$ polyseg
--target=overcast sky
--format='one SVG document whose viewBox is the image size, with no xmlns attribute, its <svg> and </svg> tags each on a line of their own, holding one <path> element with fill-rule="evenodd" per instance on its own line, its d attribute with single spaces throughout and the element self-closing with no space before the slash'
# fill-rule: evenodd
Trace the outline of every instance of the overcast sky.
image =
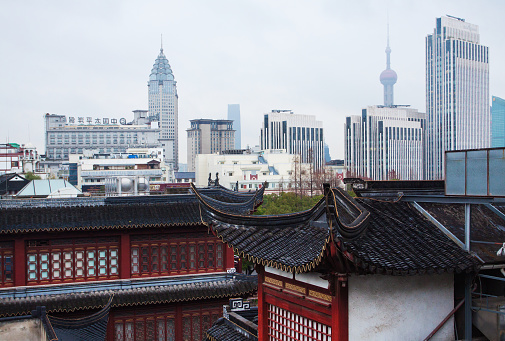
<svg viewBox="0 0 505 341">
<path fill-rule="evenodd" d="M 383 103 L 383 89 L 378 78 L 385 65 L 387 15 L 389 11 L 392 68 L 398 73 L 398 81 L 395 87 L 395 104 L 408 104 L 425 113 L 425 36 L 433 32 L 436 18 L 448 13 L 480 26 L 481 44 L 490 47 L 490 94 L 505 98 L 505 34 L 505 1 L 445 1 L 439 0 L 407 1 L 268 0 L 104 1 L 3 1 L 0 5 L 0 87 L 1 122 L 0 135 L 2 142 L 34 143 L 40 152 L 45 152 L 43 114 L 48 113 L 83 116 L 133 119 L 132 109 L 147 109 L 147 83 L 149 74 L 160 47 L 160 35 L 163 34 L 163 47 L 176 78 L 179 97 L 180 162 L 186 162 L 187 129 L 191 118 L 226 118 L 227 104 L 238 103 L 241 107 L 243 147 L 258 144 L 262 115 L 273 109 L 290 109 L 299 114 L 311 114 L 323 122 L 332 159 L 343 158 L 343 127 L 346 116 L 360 113 L 364 106 Z"/>
</svg>

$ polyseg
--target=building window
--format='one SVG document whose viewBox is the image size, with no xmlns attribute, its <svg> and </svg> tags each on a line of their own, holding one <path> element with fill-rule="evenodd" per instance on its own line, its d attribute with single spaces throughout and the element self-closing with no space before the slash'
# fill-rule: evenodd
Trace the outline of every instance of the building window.
<svg viewBox="0 0 505 341">
<path fill-rule="evenodd" d="M 13 286 L 13 277 L 14 265 L 13 258 L 14 248 L 12 242 L 0 242 L 0 287 L 5 286 Z"/>
<path fill-rule="evenodd" d="M 27 277 L 28 284 L 34 284 L 51 283 L 65 281 L 96 280 L 109 279 L 118 278 L 119 271 L 118 266 L 118 254 L 119 242 L 118 238 L 81 238 L 83 239 L 39 240 L 33 240 L 28 242 L 27 254 Z"/>
<path fill-rule="evenodd" d="M 132 266 L 131 271 L 133 277 L 148 276 L 160 276 L 186 273 L 224 271 L 223 250 L 223 245 L 217 238 L 204 235 L 200 235 L 194 238 L 181 239 L 165 234 L 159 235 L 146 235 L 132 236 L 131 243 L 131 258 Z"/>
<path fill-rule="evenodd" d="M 189 307 L 182 310 L 182 316 L 178 316 L 176 311 L 173 307 L 162 308 L 146 309 L 138 308 L 133 311 L 119 311 L 115 313 L 113 322 L 114 328 L 114 340 L 121 341 L 132 340 L 154 340 L 173 341 L 177 340 L 192 341 L 198 341 L 202 340 L 204 334 L 218 318 L 222 316 L 222 308 L 204 307 L 200 308 L 193 308 Z M 176 329 L 175 322 L 178 317 L 182 320 L 182 335 L 176 335 Z"/>
<path fill-rule="evenodd" d="M 307 339 L 314 340 L 320 340 L 327 341 L 331 340 L 331 327 L 294 313 L 270 304 L 267 305 L 268 319 L 268 334 L 270 339 L 277 340 L 303 340 Z"/>
</svg>

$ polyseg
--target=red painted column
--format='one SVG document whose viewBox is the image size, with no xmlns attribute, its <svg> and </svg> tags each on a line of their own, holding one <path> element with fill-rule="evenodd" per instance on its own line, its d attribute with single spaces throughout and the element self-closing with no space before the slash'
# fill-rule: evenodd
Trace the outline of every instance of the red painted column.
<svg viewBox="0 0 505 341">
<path fill-rule="evenodd" d="M 121 234 L 120 247 L 120 279 L 127 279 L 131 277 L 131 251 L 130 236 L 126 231 Z"/>
<path fill-rule="evenodd" d="M 176 303 L 175 323 L 175 340 L 183 340 L 183 332 L 182 319 L 183 321 L 182 305 L 181 303 Z"/>
<path fill-rule="evenodd" d="M 333 278 L 335 295 L 333 297 L 331 311 L 332 309 L 332 341 L 348 341 L 349 337 L 348 320 L 348 285 L 347 276 L 343 275 L 338 275 L 338 277 Z"/>
<path fill-rule="evenodd" d="M 265 298 L 263 289 L 264 275 L 264 267 L 258 264 L 256 267 L 258 274 L 258 340 L 268 340 L 268 315 L 267 304 Z"/>
<path fill-rule="evenodd" d="M 228 269 L 234 268 L 234 254 L 233 249 L 225 244 L 225 268 Z"/>
<path fill-rule="evenodd" d="M 27 269 L 26 246 L 24 238 L 20 238 L 15 240 L 14 245 L 14 286 L 25 286 L 26 284 Z"/>
</svg>

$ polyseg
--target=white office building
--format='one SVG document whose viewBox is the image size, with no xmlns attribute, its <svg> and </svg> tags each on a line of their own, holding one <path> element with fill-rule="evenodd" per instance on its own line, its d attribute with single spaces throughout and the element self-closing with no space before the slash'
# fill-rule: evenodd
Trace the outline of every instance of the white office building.
<svg viewBox="0 0 505 341">
<path fill-rule="evenodd" d="M 45 129 L 46 159 L 59 161 L 68 160 L 70 154 L 81 154 L 87 149 L 97 150 L 101 153 L 118 153 L 125 152 L 129 148 L 137 147 L 150 148 L 158 147 L 159 144 L 158 139 L 159 133 L 158 122 L 148 122 L 147 117 L 147 111 L 143 110 L 134 110 L 134 120 L 128 123 L 124 117 L 120 119 L 101 117 L 97 118 L 89 117 L 68 117 L 65 115 L 45 114 Z"/>
<path fill-rule="evenodd" d="M 195 181 L 197 186 L 208 186 L 209 173 L 213 181 L 217 172 L 219 179 L 219 184 L 229 189 L 236 190 L 238 184 L 238 191 L 253 191 L 260 188 L 266 180 L 268 184 L 267 192 L 275 192 L 290 191 L 293 178 L 295 155 L 289 154 L 284 150 L 268 150 L 255 152 L 248 150 L 244 152 L 238 153 L 200 154 L 196 156 L 196 164 Z M 310 169 L 306 163 L 303 167 L 306 170 Z"/>
<path fill-rule="evenodd" d="M 346 118 L 345 131 L 345 165 L 349 176 L 367 178 L 374 180 L 389 180 L 393 179 L 410 180 L 423 180 L 423 160 L 424 128 L 427 115 L 407 106 L 393 106 L 369 106 L 362 110 L 362 116 L 355 115 Z"/>
<path fill-rule="evenodd" d="M 324 165 L 324 146 L 323 125 L 321 121 L 317 121 L 314 115 L 301 115 L 295 114 L 290 110 L 271 110 L 273 111 L 264 115 L 264 119 L 262 125 L 260 140 L 260 147 L 262 150 L 271 149 L 284 149 L 290 154 L 300 155 L 301 163 L 312 163 L 316 169 L 321 169 Z"/>
<path fill-rule="evenodd" d="M 150 121 L 158 121 L 160 129 L 159 136 L 159 141 L 164 152 L 165 163 L 177 172 L 178 168 L 178 97 L 176 83 L 174 76 L 168 61 L 161 48 L 158 56 L 156 59 L 150 74 L 148 84 L 148 107 Z"/>
<path fill-rule="evenodd" d="M 437 18 L 433 34 L 429 34 L 426 39 L 426 96 L 427 122 L 426 175 L 428 179 L 444 179 L 444 151 L 451 150 L 486 148 L 490 146 L 489 70 L 489 51 L 488 47 L 481 45 L 478 25 L 467 23 L 464 19 L 448 16 Z"/>
</svg>

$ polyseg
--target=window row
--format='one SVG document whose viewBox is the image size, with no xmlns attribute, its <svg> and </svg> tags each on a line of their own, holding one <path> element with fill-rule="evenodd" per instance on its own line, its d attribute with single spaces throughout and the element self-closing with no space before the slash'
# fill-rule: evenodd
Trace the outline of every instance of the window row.
<svg viewBox="0 0 505 341">
<path fill-rule="evenodd" d="M 132 275 L 145 275 L 154 276 L 173 273 L 204 271 L 216 271 L 223 270 L 224 266 L 223 244 L 218 242 L 211 241 L 203 242 L 187 242 L 167 243 L 150 241 L 139 244 L 132 244 L 131 251 Z"/>
<path fill-rule="evenodd" d="M 29 251 L 27 258 L 27 268 L 28 282 L 38 282 L 64 280 L 77 280 L 82 279 L 86 280 L 104 278 L 113 278 L 118 276 L 118 248 L 98 248 L 89 247 L 81 249 L 48 250 Z"/>
<path fill-rule="evenodd" d="M 198 341 L 202 340 L 204 334 L 221 315 L 221 309 L 217 308 L 211 309 L 203 309 L 196 311 L 182 311 L 182 335 L 177 335 L 176 326 L 176 312 L 143 314 L 144 313 L 130 314 L 122 314 L 126 316 L 114 317 L 113 328 L 114 335 L 113 340 L 120 341 L 152 341 L 173 341 L 177 340 L 190 341 Z"/>
</svg>

